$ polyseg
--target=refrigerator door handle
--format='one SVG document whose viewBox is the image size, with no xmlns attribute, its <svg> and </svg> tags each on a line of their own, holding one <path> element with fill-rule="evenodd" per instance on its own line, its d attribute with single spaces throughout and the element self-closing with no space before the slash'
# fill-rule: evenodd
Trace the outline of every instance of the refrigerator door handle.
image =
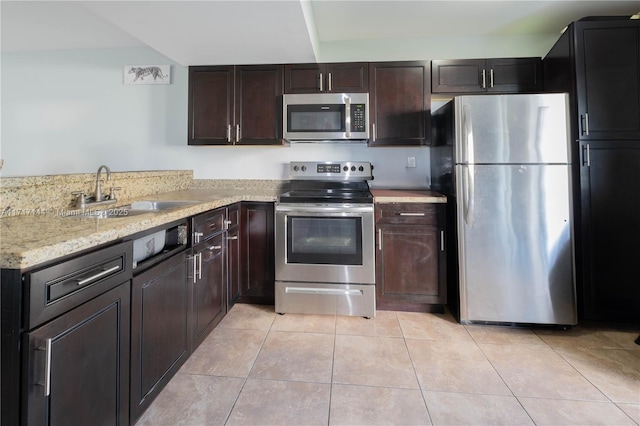
<svg viewBox="0 0 640 426">
<path fill-rule="evenodd" d="M 462 138 L 461 155 L 462 153 L 461 163 L 473 163 L 474 153 L 474 146 L 473 129 L 472 116 L 469 104 L 464 104 L 462 110 Z"/>
<path fill-rule="evenodd" d="M 469 226 L 473 224 L 475 202 L 474 201 L 474 171 L 475 173 L 474 166 L 463 166 L 465 171 L 463 184 L 465 189 L 463 198 L 464 216 L 465 223 Z"/>
</svg>

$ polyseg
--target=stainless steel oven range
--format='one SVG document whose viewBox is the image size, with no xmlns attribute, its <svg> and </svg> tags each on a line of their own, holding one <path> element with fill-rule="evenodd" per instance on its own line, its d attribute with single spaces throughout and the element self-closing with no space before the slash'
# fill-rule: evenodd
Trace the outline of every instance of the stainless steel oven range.
<svg viewBox="0 0 640 426">
<path fill-rule="evenodd" d="M 372 165 L 367 162 L 290 162 L 290 187 L 288 192 L 281 194 L 275 208 L 275 278 L 275 310 L 279 313 L 331 314 L 370 317 L 375 317 L 375 267 L 374 216 L 373 197 L 369 190 L 368 180 L 372 179 Z"/>
</svg>

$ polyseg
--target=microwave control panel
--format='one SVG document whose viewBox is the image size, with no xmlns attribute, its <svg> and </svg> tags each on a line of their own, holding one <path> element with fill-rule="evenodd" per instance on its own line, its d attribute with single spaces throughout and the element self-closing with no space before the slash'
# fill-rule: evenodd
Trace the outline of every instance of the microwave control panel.
<svg viewBox="0 0 640 426">
<path fill-rule="evenodd" d="M 351 104 L 351 114 L 352 132 L 362 132 L 366 131 L 366 127 L 365 116 L 366 111 L 365 104 Z"/>
</svg>

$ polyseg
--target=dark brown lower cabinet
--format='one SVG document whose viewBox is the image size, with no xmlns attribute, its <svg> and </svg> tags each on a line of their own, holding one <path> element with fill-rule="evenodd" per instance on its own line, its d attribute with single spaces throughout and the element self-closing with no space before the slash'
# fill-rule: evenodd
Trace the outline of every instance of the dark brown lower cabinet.
<svg viewBox="0 0 640 426">
<path fill-rule="evenodd" d="M 189 309 L 191 288 L 187 280 L 185 252 L 181 252 L 134 277 L 132 288 L 131 337 L 131 425 L 138 419 L 189 356 Z"/>
<path fill-rule="evenodd" d="M 242 293 L 239 300 L 244 303 L 273 304 L 274 300 L 275 263 L 274 254 L 274 204 L 270 202 L 242 202 L 241 207 L 241 259 L 242 270 L 241 274 L 242 284 Z"/>
<path fill-rule="evenodd" d="M 446 301 L 446 278 L 444 236 L 442 221 L 444 217 L 444 206 L 419 203 L 376 204 L 377 249 L 376 254 L 376 299 L 377 309 L 432 312 L 443 312 Z"/>
<path fill-rule="evenodd" d="M 130 281 L 127 281 L 26 334 L 24 338 L 26 377 L 23 423 L 31 425 L 129 425 L 129 335 L 130 313 Z"/>
<path fill-rule="evenodd" d="M 225 241 L 226 233 L 222 232 L 193 248 L 192 265 L 191 281 L 193 289 L 192 293 L 193 307 L 193 339 L 192 350 L 196 349 L 213 329 L 222 319 L 226 313 L 227 302 L 226 297 L 226 272 Z"/>
<path fill-rule="evenodd" d="M 640 283 L 637 270 L 640 236 L 640 145 L 640 141 L 590 141 L 581 143 L 581 185 L 582 251 L 577 255 L 582 264 L 582 315 L 584 319 L 596 320 L 640 322 Z"/>
</svg>

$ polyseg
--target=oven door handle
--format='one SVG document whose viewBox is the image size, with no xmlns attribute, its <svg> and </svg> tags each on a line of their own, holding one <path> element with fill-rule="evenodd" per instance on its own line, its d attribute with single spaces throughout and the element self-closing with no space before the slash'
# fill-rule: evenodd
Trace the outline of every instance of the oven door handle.
<svg viewBox="0 0 640 426">
<path fill-rule="evenodd" d="M 373 212 L 373 205 L 359 206 L 351 206 L 347 207 L 343 206 L 297 206 L 299 205 L 293 206 L 276 205 L 275 209 L 277 212 L 298 213 L 369 213 Z"/>
</svg>

